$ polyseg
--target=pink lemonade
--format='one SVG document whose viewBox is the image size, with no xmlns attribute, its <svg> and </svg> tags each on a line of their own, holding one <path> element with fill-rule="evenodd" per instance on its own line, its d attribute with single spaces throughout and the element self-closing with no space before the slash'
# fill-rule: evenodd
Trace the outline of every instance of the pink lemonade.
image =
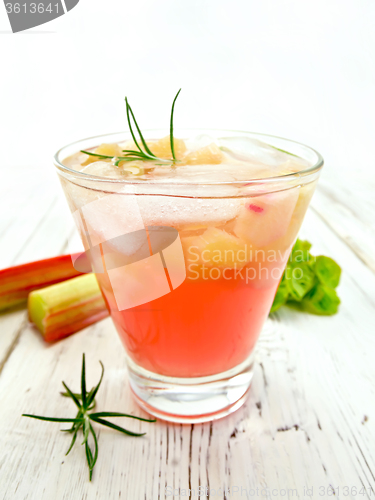
<svg viewBox="0 0 375 500">
<path fill-rule="evenodd" d="M 122 151 L 134 149 L 134 143 L 118 134 L 106 139 L 98 146 L 90 140 L 81 148 L 96 156 L 70 150 L 59 168 L 63 187 L 86 249 L 90 253 L 94 270 L 114 323 L 128 356 L 130 383 L 139 403 L 152 414 L 174 421 L 205 421 L 227 413 L 238 407 L 250 384 L 252 373 L 252 353 L 270 309 L 286 263 L 313 193 L 321 164 L 314 167 L 320 157 L 307 147 L 279 139 L 248 134 L 239 137 L 226 131 L 224 137 L 202 134 L 190 139 L 175 139 L 176 164 L 164 164 L 162 159 L 171 157 L 169 138 L 147 140 L 148 147 L 161 159 L 161 164 L 154 161 L 118 161 Z M 176 239 L 156 250 L 150 239 L 150 230 L 161 231 L 165 229 L 174 230 Z M 202 380 L 199 386 L 186 385 L 188 379 Z M 99 261 L 94 259 L 92 248 L 100 248 Z"/>
<path fill-rule="evenodd" d="M 226 278 L 193 280 L 188 278 L 176 290 L 147 304 L 123 311 L 118 310 L 108 282 L 100 276 L 99 281 L 120 337 L 132 359 L 138 364 L 149 371 L 173 377 L 201 377 L 224 372 L 243 362 L 252 351 L 268 313 L 277 287 L 277 281 L 264 288 L 253 287 L 240 278 L 235 278 L 233 270 L 227 270 Z"/>
</svg>

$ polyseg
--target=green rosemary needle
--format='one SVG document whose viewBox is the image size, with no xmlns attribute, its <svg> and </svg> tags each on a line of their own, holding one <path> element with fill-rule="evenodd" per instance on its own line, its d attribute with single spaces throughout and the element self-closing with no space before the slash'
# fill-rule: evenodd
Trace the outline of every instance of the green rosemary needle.
<svg viewBox="0 0 375 500">
<path fill-rule="evenodd" d="M 83 354 L 81 376 L 81 394 L 72 392 L 66 384 L 62 382 L 66 392 L 60 393 L 66 397 L 70 397 L 78 408 L 77 414 L 75 418 L 61 418 L 38 416 L 39 415 L 23 414 L 22 416 L 28 417 L 40 420 L 53 422 L 72 423 L 72 427 L 61 431 L 73 434 L 71 443 L 66 455 L 70 452 L 76 440 L 79 431 L 82 427 L 83 437 L 82 445 L 85 445 L 85 450 L 89 471 L 89 480 L 92 481 L 92 473 L 98 457 L 98 443 L 96 434 L 91 422 L 94 422 L 118 431 L 130 436 L 139 437 L 146 433 L 135 433 L 103 419 L 106 417 L 124 417 L 131 418 L 146 422 L 155 422 L 157 419 L 147 419 L 128 414 L 116 412 L 103 412 L 89 413 L 95 406 L 95 398 L 100 387 L 104 373 L 104 366 L 100 361 L 102 371 L 99 383 L 89 391 L 86 390 L 86 381 L 85 354 Z M 91 450 L 88 441 L 91 434 L 94 444 L 94 451 Z"/>
<path fill-rule="evenodd" d="M 181 88 L 180 88 L 175 97 L 172 104 L 171 114 L 170 125 L 170 143 L 173 160 L 176 161 L 174 147 L 173 125 L 174 109 L 175 103 L 181 91 Z"/>
<path fill-rule="evenodd" d="M 147 161 L 156 161 L 160 164 L 174 164 L 178 161 L 175 156 L 173 130 L 173 126 L 174 108 L 176 100 L 181 91 L 181 88 L 177 93 L 173 101 L 172 105 L 170 123 L 170 140 L 172 159 L 167 159 L 159 158 L 153 154 L 146 142 L 141 131 L 131 107 L 129 104 L 127 97 L 125 97 L 126 111 L 129 129 L 135 145 L 139 150 L 122 150 L 125 155 L 118 157 L 98 154 L 84 150 L 81 150 L 82 153 L 92 156 L 104 159 L 110 159 L 114 161 L 114 165 L 118 166 L 122 161 L 134 161 L 138 160 Z M 143 149 L 139 144 L 131 122 L 133 121 L 141 143 L 143 147 Z"/>
</svg>

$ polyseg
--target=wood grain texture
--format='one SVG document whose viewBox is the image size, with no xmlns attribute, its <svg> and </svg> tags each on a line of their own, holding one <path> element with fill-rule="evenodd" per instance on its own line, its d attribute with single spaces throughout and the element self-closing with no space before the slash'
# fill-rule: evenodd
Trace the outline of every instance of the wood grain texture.
<svg viewBox="0 0 375 500">
<path fill-rule="evenodd" d="M 78 390 L 82 351 L 86 353 L 89 388 L 96 382 L 100 374 L 99 359 L 105 364 L 106 372 L 97 400 L 99 410 L 110 410 L 145 415 L 130 397 L 125 364 L 125 353 L 109 318 L 54 345 L 46 345 L 36 331 L 26 323 L 23 310 L 0 316 L 2 368 L 0 375 L 0 498 L 7 500 L 127 499 L 136 500 L 199 498 L 221 499 L 266 498 L 330 498 L 330 487 L 335 488 L 335 498 L 371 498 L 375 496 L 375 391 L 374 336 L 375 275 L 341 233 L 337 212 L 331 195 L 326 197 L 325 205 L 336 217 L 327 221 L 319 214 L 324 188 L 314 201 L 314 208 L 308 214 L 300 235 L 314 242 L 313 254 L 325 253 L 336 259 L 344 269 L 339 291 L 342 302 L 340 313 L 333 317 L 318 317 L 282 309 L 267 321 L 258 344 L 254 379 L 249 397 L 242 409 L 219 421 L 196 425 L 168 424 L 162 421 L 152 424 L 121 419 L 121 424 L 133 430 L 148 432 L 144 438 L 130 438 L 97 426 L 99 438 L 99 457 L 93 476 L 93 483 L 89 483 L 83 448 L 77 443 L 69 456 L 64 456 L 69 444 L 69 437 L 59 431 L 64 425 L 36 421 L 20 417 L 23 412 L 54 416 L 72 416 L 75 406 L 59 395 L 62 379 L 74 390 Z M 45 199 L 45 213 L 26 239 L 16 235 L 16 229 L 7 229 L 19 244 L 19 259 L 34 258 L 41 243 L 45 241 L 49 252 L 63 248 L 70 231 L 54 231 L 54 222 L 62 216 L 54 201 L 55 194 L 52 189 Z M 372 244 L 366 233 L 361 234 L 370 249 Z M 363 226 L 368 227 L 368 220 L 362 219 Z"/>
<path fill-rule="evenodd" d="M 22 168 L 15 171 L 8 171 L 5 182 L 0 190 L 2 213 L 0 221 L 0 267 L 2 268 L 20 264 L 31 261 L 55 256 L 64 253 L 69 245 L 69 241 L 77 234 L 63 195 L 59 189 L 57 177 L 51 171 L 43 172 L 39 169 Z M 15 346 L 18 339 L 27 323 L 27 315 L 25 309 L 16 311 L 0 313 L 2 332 L 0 336 L 0 372 L 6 360 Z M 19 179 L 20 174 L 25 180 L 20 184 Z"/>
<path fill-rule="evenodd" d="M 322 219 L 353 251 L 371 270 L 375 272 L 375 226 L 374 222 L 375 204 L 374 190 L 369 179 L 370 186 L 366 189 L 363 183 L 358 183 L 355 179 L 351 179 L 348 182 L 340 185 L 336 182 L 320 181 L 312 202 L 312 207 Z"/>
</svg>

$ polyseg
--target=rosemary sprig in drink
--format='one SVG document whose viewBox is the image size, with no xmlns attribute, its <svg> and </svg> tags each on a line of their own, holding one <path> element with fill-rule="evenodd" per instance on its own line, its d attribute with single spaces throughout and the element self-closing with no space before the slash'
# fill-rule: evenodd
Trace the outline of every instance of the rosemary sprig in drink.
<svg viewBox="0 0 375 500">
<path fill-rule="evenodd" d="M 174 148 L 174 142 L 173 129 L 173 125 L 174 109 L 175 103 L 181 91 L 181 89 L 179 89 L 173 101 L 172 106 L 171 112 L 170 127 L 170 143 L 173 160 L 176 161 L 175 153 Z"/>
<path fill-rule="evenodd" d="M 128 414 L 116 412 L 103 412 L 89 413 L 95 406 L 95 398 L 100 387 L 104 373 L 104 366 L 100 361 L 102 371 L 99 383 L 88 392 L 86 386 L 85 353 L 83 355 L 81 377 L 81 394 L 73 393 L 66 384 L 62 382 L 66 391 L 62 395 L 71 398 L 79 410 L 75 418 L 62 418 L 48 417 L 26 414 L 21 415 L 23 416 L 46 421 L 55 422 L 72 423 L 72 427 L 61 431 L 73 434 L 71 443 L 66 455 L 70 452 L 76 440 L 78 432 L 82 428 L 84 438 L 82 443 L 85 447 L 86 457 L 89 469 L 89 478 L 91 482 L 93 469 L 98 457 L 98 440 L 91 422 L 100 424 L 123 433 L 127 435 L 137 437 L 142 436 L 146 433 L 135 433 L 103 419 L 103 417 L 125 417 L 147 422 L 155 422 L 155 419 L 146 419 Z M 94 443 L 94 451 L 92 452 L 88 442 L 91 433 Z"/>
<path fill-rule="evenodd" d="M 174 108 L 176 100 L 181 91 L 181 88 L 177 93 L 173 101 L 172 105 L 170 123 L 170 142 L 172 157 L 172 159 L 167 159 L 159 158 L 151 151 L 144 138 L 131 107 L 128 102 L 127 97 L 125 99 L 127 118 L 130 132 L 134 142 L 138 150 L 122 150 L 125 155 L 118 157 L 98 154 L 84 150 L 81 150 L 82 153 L 103 159 L 110 159 L 114 161 L 114 165 L 118 166 L 122 161 L 134 161 L 138 160 L 147 161 L 156 161 L 163 164 L 173 164 L 178 161 L 175 155 L 173 129 Z M 139 144 L 132 126 L 132 119 L 138 133 L 140 141 L 143 147 L 143 149 Z"/>
</svg>

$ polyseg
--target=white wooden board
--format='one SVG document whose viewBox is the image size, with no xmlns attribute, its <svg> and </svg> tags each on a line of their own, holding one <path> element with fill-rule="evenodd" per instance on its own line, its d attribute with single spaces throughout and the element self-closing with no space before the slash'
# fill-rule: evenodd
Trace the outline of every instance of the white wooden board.
<svg viewBox="0 0 375 500">
<path fill-rule="evenodd" d="M 314 243 L 313 252 L 331 255 L 344 269 L 339 291 L 342 302 L 340 313 L 331 318 L 311 316 L 283 308 L 268 320 L 258 344 L 254 379 L 249 397 L 243 408 L 220 421 L 198 425 L 150 424 L 133 421 L 122 422 L 127 428 L 148 432 L 144 438 L 130 438 L 105 428 L 99 430 L 99 457 L 93 476 L 93 483 L 89 483 L 83 447 L 78 443 L 68 457 L 63 456 L 69 445 L 69 437 L 59 431 L 64 425 L 34 421 L 20 417 L 23 412 L 53 416 L 74 415 L 74 405 L 59 395 L 62 379 L 78 391 L 82 351 L 86 353 L 90 388 L 100 375 L 99 360 L 103 360 L 106 370 L 102 388 L 98 396 L 98 409 L 145 415 L 131 399 L 127 382 L 124 351 L 109 318 L 55 345 L 46 345 L 38 333 L 26 323 L 23 310 L 0 316 L 0 498 L 12 500 L 112 499 L 217 498 L 331 498 L 330 488 L 335 488 L 335 498 L 372 498 L 375 494 L 375 396 L 374 331 L 375 277 L 368 259 L 358 254 L 342 233 L 340 225 L 343 215 L 323 189 L 316 197 L 300 234 Z M 18 249 L 17 263 L 59 252 L 65 248 L 70 229 L 56 230 L 67 211 L 53 188 L 36 202 L 35 211 L 24 212 L 22 206 L 6 233 L 12 247 Z M 2 264 L 12 264 L 12 253 L 3 247 L 6 236 L 2 236 Z M 360 236 L 372 248 L 371 229 Z M 322 210 L 329 211 L 329 221 L 322 217 Z M 28 227 L 28 238 L 18 233 Z M 361 218 L 363 227 L 368 227 L 368 220 Z M 349 222 L 354 225 L 358 220 L 353 216 Z"/>
</svg>

